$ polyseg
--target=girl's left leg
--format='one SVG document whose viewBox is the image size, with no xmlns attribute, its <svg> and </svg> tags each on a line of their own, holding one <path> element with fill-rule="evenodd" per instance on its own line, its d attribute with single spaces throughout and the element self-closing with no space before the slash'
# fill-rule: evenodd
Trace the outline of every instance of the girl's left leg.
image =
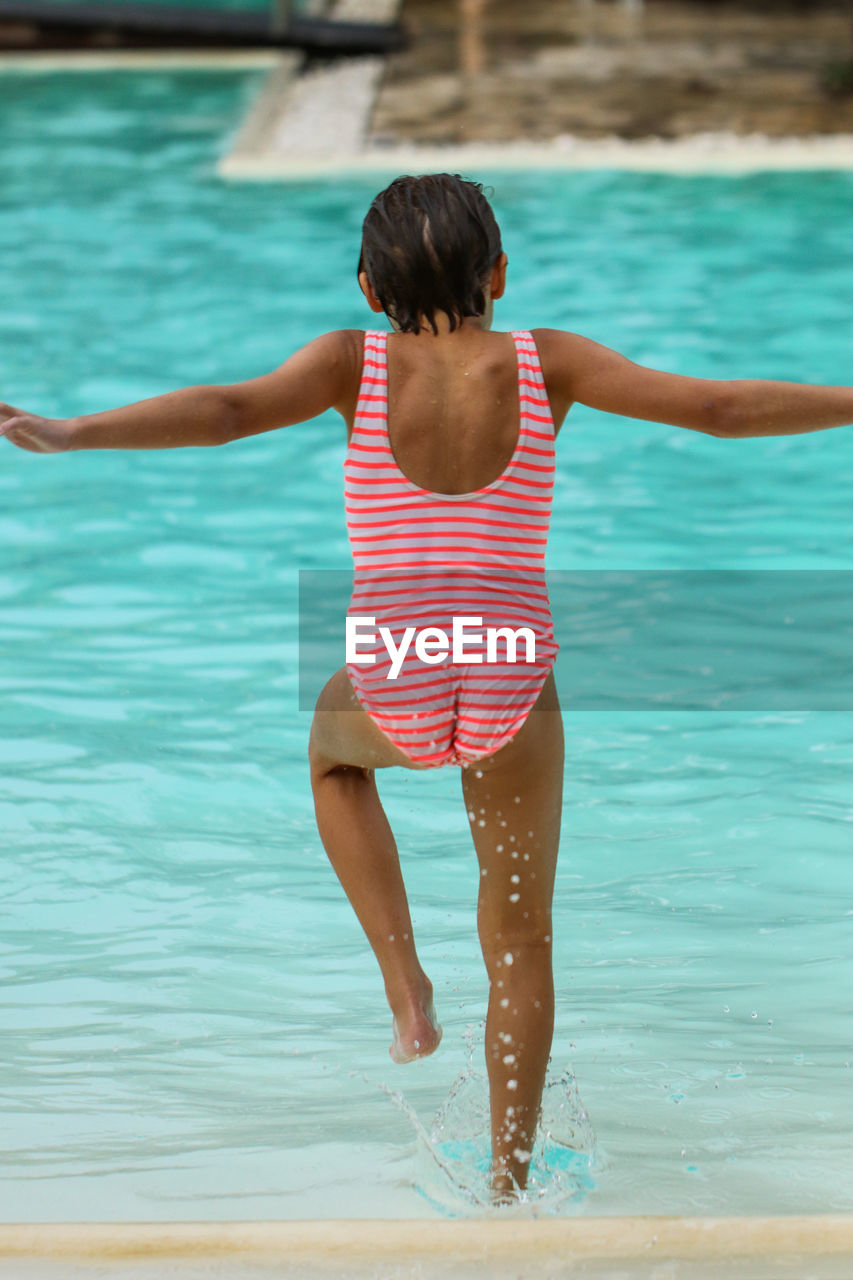
<svg viewBox="0 0 853 1280">
<path fill-rule="evenodd" d="M 490 986 L 486 1028 L 486 1050 L 492 1131 L 492 1188 L 496 1201 L 513 1200 L 517 1189 L 526 1188 L 531 1154 L 534 1146 L 554 1027 L 554 983 L 552 961 L 552 904 L 560 835 L 564 757 L 563 725 L 553 672 L 547 678 L 537 702 L 514 738 L 497 752 L 462 769 L 463 792 L 481 872 L 478 902 L 478 929 Z"/>
<path fill-rule="evenodd" d="M 325 686 L 317 702 L 309 743 L 309 760 L 318 829 L 327 854 L 365 932 L 379 964 L 393 1016 L 394 1041 L 389 1051 L 394 1061 L 403 1063 L 434 1052 L 443 1034 L 435 1019 L 432 985 L 420 965 L 415 948 L 411 919 L 396 844 L 378 794 L 373 770 L 394 765 L 420 769 L 386 737 L 357 701 L 345 669 L 341 669 Z"/>
</svg>

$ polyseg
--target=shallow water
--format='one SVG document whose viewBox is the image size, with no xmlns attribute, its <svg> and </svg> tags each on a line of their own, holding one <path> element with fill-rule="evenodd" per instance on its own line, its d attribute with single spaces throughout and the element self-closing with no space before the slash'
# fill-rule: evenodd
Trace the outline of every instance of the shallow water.
<svg viewBox="0 0 853 1280">
<path fill-rule="evenodd" d="M 464 1035 L 485 1016 L 486 982 L 475 934 L 477 874 L 455 772 L 383 776 L 380 786 L 400 845 L 421 958 L 433 981 L 445 1040 L 435 1056 L 401 1069 L 388 1059 L 391 1028 L 377 969 L 316 837 L 305 760 L 309 715 L 297 709 L 297 570 L 347 566 L 342 497 L 343 426 L 331 417 L 215 450 L 105 451 L 41 457 L 0 442 L 0 815 L 2 827 L 2 1216 L 8 1220 L 428 1216 L 472 1213 L 480 1148 L 440 1150 L 464 1118 L 454 1100 L 483 1117 L 482 1031 L 470 1067 Z M 851 716 L 791 704 L 789 712 L 576 711 L 567 716 L 566 806 L 555 906 L 557 1009 L 551 1087 L 573 1072 L 573 1126 L 586 1114 L 594 1160 L 557 1210 L 569 1214 L 849 1211 L 853 1198 L 851 1079 Z M 0 398 L 51 416 L 88 412 L 198 382 L 231 382 L 266 371 L 318 331 L 369 324 L 354 280 L 359 225 L 377 182 L 225 186 L 213 170 L 260 77 L 178 72 L 5 77 L 0 183 Z M 643 362 L 687 374 L 842 382 L 849 377 L 853 175 L 821 173 L 676 180 L 647 174 L 481 174 L 492 181 L 512 274 L 498 325 L 573 327 Z M 579 409 L 562 430 L 550 563 L 553 569 L 849 569 L 853 560 L 849 510 L 853 431 L 734 443 Z M 433 1153 L 463 1166 L 437 1178 Z"/>
</svg>

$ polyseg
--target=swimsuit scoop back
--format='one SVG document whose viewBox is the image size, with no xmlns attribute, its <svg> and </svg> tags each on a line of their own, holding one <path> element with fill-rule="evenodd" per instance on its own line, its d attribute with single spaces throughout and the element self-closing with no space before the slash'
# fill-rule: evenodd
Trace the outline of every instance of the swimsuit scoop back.
<svg viewBox="0 0 853 1280">
<path fill-rule="evenodd" d="M 515 736 L 537 699 L 558 652 L 544 575 L 554 478 L 554 425 L 536 346 L 529 331 L 512 332 L 518 369 L 519 435 L 510 463 L 493 482 L 468 494 L 442 494 L 416 486 L 398 467 L 388 435 L 387 332 L 367 331 L 355 422 L 344 461 L 344 490 L 348 534 L 354 562 L 354 583 L 349 615 L 375 618 L 376 642 L 359 644 L 359 653 L 375 657 L 373 664 L 347 663 L 347 672 L 360 703 L 394 745 L 420 765 L 467 764 L 493 753 Z M 455 617 L 482 618 L 482 627 L 468 626 L 464 651 L 481 661 L 454 663 L 452 653 L 432 664 L 421 661 L 411 643 L 396 680 L 388 677 L 392 659 L 377 630 L 387 626 L 398 646 L 407 627 L 437 627 L 450 637 Z M 508 661 L 509 650 L 500 645 L 495 655 L 471 639 L 489 628 L 529 628 L 535 639 L 535 661 Z M 516 656 L 528 652 L 521 640 Z"/>
</svg>

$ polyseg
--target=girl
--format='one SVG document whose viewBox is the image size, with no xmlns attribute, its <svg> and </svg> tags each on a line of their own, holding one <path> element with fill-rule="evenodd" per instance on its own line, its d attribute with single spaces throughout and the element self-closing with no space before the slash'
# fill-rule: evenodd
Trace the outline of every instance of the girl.
<svg viewBox="0 0 853 1280">
<path fill-rule="evenodd" d="M 553 484 L 555 439 L 572 402 L 728 439 L 819 430 L 853 423 L 853 389 L 778 382 L 705 380 L 654 372 L 575 334 L 549 329 L 510 333 L 491 331 L 493 303 L 504 293 L 507 263 L 494 217 L 480 185 L 441 174 L 399 178 L 375 199 L 365 219 L 358 280 L 371 311 L 386 315 L 393 332 L 340 330 L 318 337 L 268 375 L 229 386 L 195 386 L 107 412 L 65 420 L 44 419 L 0 403 L 0 436 L 29 451 L 224 445 L 253 434 L 302 423 L 334 407 L 347 423 L 345 486 L 348 528 L 356 567 L 351 616 L 385 626 L 385 648 L 373 637 L 328 682 L 318 700 L 308 746 L 318 828 L 326 851 L 377 956 L 393 1018 L 392 1058 L 401 1064 L 433 1053 L 441 1040 L 430 981 L 418 962 L 397 849 L 377 792 L 375 770 L 460 764 L 462 789 L 480 868 L 478 930 L 490 985 L 486 1032 L 492 1135 L 492 1185 L 495 1201 L 508 1200 L 525 1188 L 554 1025 L 551 906 L 560 829 L 564 734 L 551 666 L 557 651 L 542 574 Z M 535 654 L 483 649 L 479 632 L 461 657 L 441 647 L 442 627 L 460 617 L 509 627 Z M 424 632 L 391 678 L 391 653 L 420 628 Z"/>
</svg>

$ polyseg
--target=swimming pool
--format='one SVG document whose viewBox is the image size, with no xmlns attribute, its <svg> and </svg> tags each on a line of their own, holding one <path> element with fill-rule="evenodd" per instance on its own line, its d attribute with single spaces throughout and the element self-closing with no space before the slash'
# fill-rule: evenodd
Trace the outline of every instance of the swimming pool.
<svg viewBox="0 0 853 1280">
<path fill-rule="evenodd" d="M 454 773 L 384 776 L 380 784 L 402 852 L 421 958 L 433 981 L 446 1037 L 435 1057 L 402 1070 L 387 1057 L 391 1029 L 377 968 L 317 840 L 304 757 L 309 718 L 296 703 L 297 570 L 347 566 L 341 499 L 343 428 L 333 417 L 217 450 L 30 455 L 0 443 L 0 719 L 3 924 L 2 1188 L 5 1219 L 187 1219 L 462 1215 L 479 1209 L 458 1185 L 475 1165 L 476 1146 L 449 1150 L 485 1103 L 480 1056 L 487 987 L 475 935 L 476 870 Z M 785 713 L 579 712 L 567 717 L 566 809 L 555 905 L 557 1020 L 550 1075 L 556 1124 L 574 1128 L 582 1155 L 539 1209 L 564 1214 L 849 1211 L 853 1197 L 849 991 L 853 989 L 850 714 L 793 710 Z M 228 187 L 214 178 L 215 160 L 259 84 L 257 75 L 192 72 L 7 77 L 0 165 L 0 397 L 49 415 L 94 411 L 194 382 L 229 382 L 265 371 L 319 330 L 369 324 L 354 279 L 360 218 L 379 181 Z M 849 374 L 853 175 L 823 173 L 680 180 L 646 174 L 490 174 L 511 272 L 497 324 L 575 328 L 645 363 L 706 376 L 766 376 L 841 383 Z M 562 429 L 550 563 L 554 569 L 850 569 L 853 558 L 849 509 L 853 432 L 732 443 L 579 410 Z M 439 1151 L 457 1181 L 441 1175 L 411 1117 L 428 1129 L 461 1075 Z"/>
</svg>

